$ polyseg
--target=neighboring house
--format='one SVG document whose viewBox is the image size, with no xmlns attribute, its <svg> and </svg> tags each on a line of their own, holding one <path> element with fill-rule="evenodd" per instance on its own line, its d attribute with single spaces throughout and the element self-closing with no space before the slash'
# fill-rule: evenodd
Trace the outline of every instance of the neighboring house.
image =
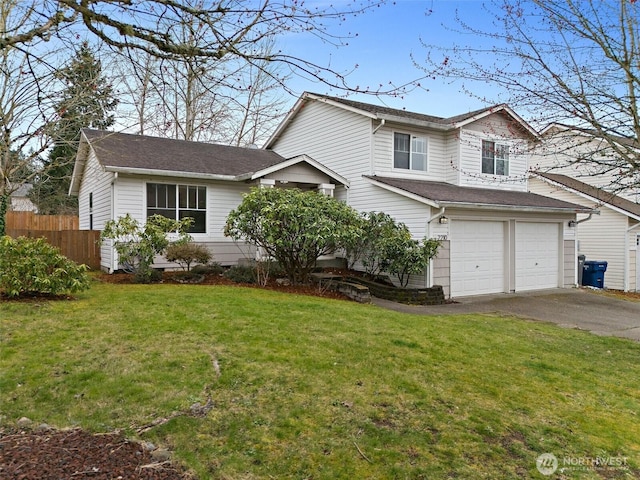
<svg viewBox="0 0 640 480">
<path fill-rule="evenodd" d="M 308 157 L 302 155 L 286 159 L 272 151 L 234 147 L 92 130 L 82 131 L 69 194 L 79 196 L 79 215 L 80 229 L 102 230 L 107 221 L 121 217 L 128 213 L 141 223 L 154 213 L 181 219 L 186 216 L 196 218 L 191 234 L 195 242 L 207 245 L 212 251 L 216 261 L 224 265 L 236 264 L 243 256 L 254 258 L 253 249 L 224 237 L 223 230 L 226 218 L 231 210 L 237 207 L 251 186 L 280 186 L 316 189 L 326 194 L 346 188 L 347 181 Z M 101 269 L 112 272 L 119 269 L 118 259 L 110 241 L 101 246 Z M 155 267 L 177 267 L 158 258 Z"/>
<path fill-rule="evenodd" d="M 528 192 L 529 151 L 532 143 L 538 141 L 537 133 L 505 104 L 450 118 L 442 118 L 305 92 L 264 147 L 288 158 L 305 154 L 348 181 L 348 189 L 337 189 L 334 195 L 360 211 L 384 211 L 408 226 L 416 240 L 425 237 L 442 239 L 440 251 L 425 275 L 412 277 L 411 286 L 442 285 L 450 297 L 573 286 L 577 283 L 577 256 L 573 223 L 577 213 L 590 213 L 592 209 L 569 202 Z"/>
<path fill-rule="evenodd" d="M 640 287 L 640 256 L 637 251 L 640 240 L 640 206 L 638 202 L 638 186 L 632 183 L 625 185 L 625 179 L 618 174 L 615 157 L 601 141 L 590 137 L 583 132 L 576 132 L 565 126 L 553 125 L 542 131 L 542 147 L 534 158 L 536 172 L 529 182 L 532 191 L 570 202 L 577 202 L 598 210 L 599 214 L 591 217 L 579 215 L 576 230 L 578 253 L 585 255 L 587 260 L 608 261 L 604 279 L 604 287 L 628 291 L 638 291 Z"/>
<path fill-rule="evenodd" d="M 20 186 L 17 190 L 13 192 L 10 196 L 11 204 L 10 202 L 9 210 L 14 211 L 28 211 L 37 213 L 37 206 L 33 203 L 29 197 L 29 192 L 33 189 L 33 185 L 29 183 Z"/>
</svg>

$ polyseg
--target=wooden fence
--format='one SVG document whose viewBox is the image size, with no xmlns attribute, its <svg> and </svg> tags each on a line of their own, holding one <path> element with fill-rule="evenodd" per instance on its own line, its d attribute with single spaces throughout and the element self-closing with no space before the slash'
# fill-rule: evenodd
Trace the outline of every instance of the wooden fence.
<svg viewBox="0 0 640 480">
<path fill-rule="evenodd" d="M 46 231 L 67 230 L 79 230 L 79 220 L 78 216 L 70 215 L 39 215 L 29 211 L 9 211 L 6 215 L 6 226 L 7 230 L 42 230 Z"/>
<path fill-rule="evenodd" d="M 95 270 L 100 270 L 100 248 L 99 244 L 100 232 L 93 230 L 78 230 L 78 217 L 72 216 L 36 215 L 31 212 L 7 212 L 6 234 L 14 238 L 21 236 L 36 238 L 44 237 L 50 244 L 60 249 L 63 255 L 77 263 L 86 265 Z"/>
</svg>

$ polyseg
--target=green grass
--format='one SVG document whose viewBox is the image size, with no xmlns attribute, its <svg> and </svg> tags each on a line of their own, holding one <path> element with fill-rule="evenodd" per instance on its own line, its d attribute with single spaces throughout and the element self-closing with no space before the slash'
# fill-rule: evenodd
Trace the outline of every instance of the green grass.
<svg viewBox="0 0 640 480">
<path fill-rule="evenodd" d="M 481 315 L 425 317 L 400 314 L 365 305 L 237 287 L 96 284 L 72 302 L 0 303 L 0 424 L 12 424 L 21 416 L 60 427 L 78 426 L 97 432 L 123 429 L 132 437 L 138 428 L 212 398 L 215 406 L 204 419 L 180 414 L 140 436 L 174 450 L 176 459 L 203 479 L 276 479 L 559 478 L 638 478 L 640 474 L 640 344 L 508 317 Z M 599 457 L 624 457 L 625 468 L 582 469 L 574 465 L 560 476 L 544 477 L 536 470 L 535 458 L 546 452 L 577 461 Z"/>
</svg>

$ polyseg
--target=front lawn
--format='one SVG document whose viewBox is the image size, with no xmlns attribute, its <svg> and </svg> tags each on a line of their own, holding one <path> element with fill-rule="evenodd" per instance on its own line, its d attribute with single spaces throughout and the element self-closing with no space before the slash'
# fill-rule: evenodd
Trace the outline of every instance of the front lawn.
<svg viewBox="0 0 640 480">
<path fill-rule="evenodd" d="M 129 435 L 169 447 L 177 460 L 202 479 L 305 478 L 321 479 L 462 478 L 638 478 L 640 461 L 640 344 L 513 318 L 484 315 L 424 317 L 401 314 L 351 302 L 285 294 L 243 287 L 170 285 L 123 285 L 95 283 L 90 290 L 67 302 L 0 302 L 0 425 L 9 425 L 24 416 L 59 427 L 79 426 L 98 433 L 124 429 Z M 554 453 L 565 472 L 544 477 L 537 471 L 536 460 L 542 453 Z M 204 416 L 195 404 L 205 405 L 210 397 L 212 408 Z M 615 460 L 614 466 L 593 466 L 598 459 Z"/>
</svg>

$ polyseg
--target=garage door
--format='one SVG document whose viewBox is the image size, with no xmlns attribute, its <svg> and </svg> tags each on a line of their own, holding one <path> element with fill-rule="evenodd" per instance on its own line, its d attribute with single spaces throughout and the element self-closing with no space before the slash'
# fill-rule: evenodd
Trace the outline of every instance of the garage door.
<svg viewBox="0 0 640 480">
<path fill-rule="evenodd" d="M 516 262 L 515 269 L 516 291 L 531 290 L 549 288 L 555 288 L 559 286 L 559 225 L 555 223 L 532 223 L 518 222 L 515 229 L 516 235 Z"/>
<path fill-rule="evenodd" d="M 505 255 L 504 250 L 505 222 L 479 221 L 454 221 L 450 224 L 450 237 L 451 293 L 452 297 L 492 293 L 505 292 Z"/>
</svg>

